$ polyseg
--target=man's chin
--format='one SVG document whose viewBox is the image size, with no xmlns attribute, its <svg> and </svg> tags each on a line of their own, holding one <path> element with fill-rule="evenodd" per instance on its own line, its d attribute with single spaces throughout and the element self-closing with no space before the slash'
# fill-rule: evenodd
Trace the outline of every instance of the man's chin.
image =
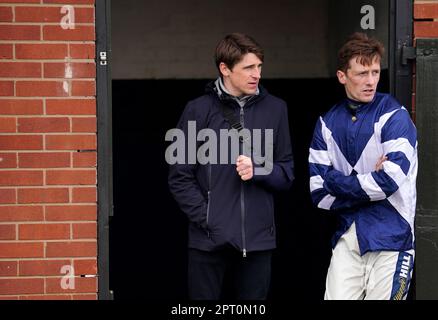
<svg viewBox="0 0 438 320">
<path fill-rule="evenodd" d="M 375 95 L 375 93 L 371 94 L 373 95 L 369 95 L 361 96 L 360 99 L 358 99 L 359 102 L 364 103 L 368 103 L 372 101 Z"/>
<path fill-rule="evenodd" d="M 243 93 L 246 95 L 255 95 L 257 91 L 257 89 L 253 89 L 249 90 L 247 90 L 247 91 Z"/>
</svg>

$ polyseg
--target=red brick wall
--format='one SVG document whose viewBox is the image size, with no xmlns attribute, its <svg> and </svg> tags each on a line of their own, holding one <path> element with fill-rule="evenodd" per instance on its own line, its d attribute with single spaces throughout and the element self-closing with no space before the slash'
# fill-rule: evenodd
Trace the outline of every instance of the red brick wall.
<svg viewBox="0 0 438 320">
<path fill-rule="evenodd" d="M 414 8 L 414 33 L 416 38 L 438 38 L 438 0 L 432 0 L 426 1 L 415 1 Z"/>
<path fill-rule="evenodd" d="M 80 275 L 97 275 L 97 228 L 96 150 L 95 51 L 94 0 L 0 0 L 0 299 L 97 299 L 97 277 L 84 277 Z M 74 11 L 73 29 L 63 29 L 61 23 L 68 12 L 60 12 L 63 5 L 71 5 Z M 75 277 L 65 287 L 67 271 L 71 276 L 73 270 Z M 61 273 L 63 266 L 74 267 Z"/>
<path fill-rule="evenodd" d="M 438 38 L 438 0 L 425 0 L 421 1 L 414 1 L 414 41 L 419 38 Z M 415 92 L 416 86 L 415 82 L 416 78 L 415 73 L 415 66 L 414 68 L 414 84 L 413 92 L 414 92 L 412 101 L 413 107 L 413 113 L 415 116 L 415 98 L 416 100 Z"/>
</svg>

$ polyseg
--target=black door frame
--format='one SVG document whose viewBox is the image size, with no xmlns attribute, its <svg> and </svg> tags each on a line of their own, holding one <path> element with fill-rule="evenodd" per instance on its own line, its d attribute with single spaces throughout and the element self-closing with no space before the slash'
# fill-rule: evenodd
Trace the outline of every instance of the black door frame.
<svg viewBox="0 0 438 320">
<path fill-rule="evenodd" d="M 415 50 L 413 46 L 413 22 L 414 0 L 390 0 L 390 27 L 389 40 L 390 46 L 389 51 L 390 91 L 392 95 L 396 97 L 399 101 L 412 115 L 413 91 L 413 65 L 415 58 Z M 415 267 L 409 295 L 409 299 L 416 299 L 417 285 Z"/>
<path fill-rule="evenodd" d="M 390 0 L 389 52 L 390 93 L 397 98 L 406 109 L 412 112 L 413 72 L 412 66 L 413 38 L 413 0 Z"/>
<path fill-rule="evenodd" d="M 113 299 L 113 293 L 110 289 L 109 280 L 109 226 L 110 218 L 113 214 L 113 184 L 112 139 L 112 103 L 110 63 L 111 59 L 110 26 L 111 28 L 110 12 L 111 4 L 110 0 L 96 0 L 95 6 L 96 32 L 96 78 L 97 126 L 97 157 L 98 211 L 97 219 L 98 231 L 98 250 L 97 254 L 98 268 L 98 300 L 108 300 Z"/>
<path fill-rule="evenodd" d="M 97 125 L 98 135 L 97 142 L 98 212 L 98 298 L 102 300 L 113 299 L 113 293 L 110 289 L 109 278 L 109 228 L 110 218 L 113 214 L 113 198 L 112 127 L 111 75 L 110 71 L 111 51 L 110 33 L 111 21 L 110 16 L 111 0 L 96 0 L 95 8 L 96 24 L 96 77 Z M 408 110 L 412 111 L 411 105 L 412 101 L 412 63 L 410 54 L 413 43 L 413 0 L 390 0 L 389 39 L 389 53 L 390 93 L 396 97 Z"/>
</svg>

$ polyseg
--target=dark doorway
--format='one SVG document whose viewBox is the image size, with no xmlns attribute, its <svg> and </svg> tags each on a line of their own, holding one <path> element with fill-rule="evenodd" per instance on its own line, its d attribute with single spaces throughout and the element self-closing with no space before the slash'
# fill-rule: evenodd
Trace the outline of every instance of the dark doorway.
<svg viewBox="0 0 438 320">
<path fill-rule="evenodd" d="M 131 76 L 121 71 L 112 84 L 113 102 L 114 215 L 110 227 L 110 287 L 114 292 L 114 299 L 141 299 L 173 301 L 186 299 L 186 232 L 187 222 L 169 193 L 167 183 L 167 165 L 163 156 L 167 145 L 164 139 L 166 131 L 175 126 L 186 103 L 203 94 L 205 85 L 214 78 L 201 77 L 204 73 L 189 72 L 189 79 L 167 74 L 162 77 L 154 73 L 154 61 L 165 69 L 164 63 L 152 53 L 143 50 L 140 43 L 137 47 L 118 46 L 113 39 L 113 52 L 120 51 L 120 58 L 132 50 L 140 50 L 137 56 L 150 55 L 151 67 L 145 67 L 138 61 L 138 68 L 146 68 L 142 72 L 149 73 L 151 77 Z M 310 200 L 307 163 L 309 146 L 317 118 L 344 96 L 343 88 L 339 85 L 328 63 L 334 53 L 325 37 L 337 38 L 327 30 L 322 39 L 314 39 L 314 29 L 300 34 L 283 30 L 288 33 L 287 42 L 277 41 L 285 47 L 271 50 L 271 60 L 265 63 L 267 71 L 270 63 L 276 67 L 260 82 L 269 92 L 285 100 L 288 104 L 291 133 L 294 154 L 296 179 L 291 190 L 276 196 L 276 221 L 278 233 L 278 248 L 274 254 L 271 296 L 271 300 L 319 300 L 323 298 L 326 271 L 331 257 L 330 239 L 335 225 L 333 217 L 313 207 Z M 312 4 L 320 4 L 319 9 L 307 10 L 298 25 L 305 31 L 305 21 L 311 21 L 316 11 L 319 17 L 327 16 L 326 9 L 331 8 L 330 14 L 334 14 L 334 0 L 311 0 Z M 303 45 L 292 50 L 305 50 L 291 58 L 281 52 L 295 42 Z M 385 92 L 390 89 L 387 69 L 382 74 L 379 90 Z M 275 21 L 268 21 L 263 27 L 273 34 L 277 32 Z M 194 57 L 180 57 L 181 61 L 172 66 L 177 69 L 184 65 L 184 58 L 192 61 Z M 133 58 L 128 61 L 119 60 L 119 69 L 134 63 Z M 207 46 L 198 39 L 194 42 L 187 41 L 188 46 Z M 326 51 L 319 52 L 311 43 L 328 47 Z M 335 19 L 326 17 L 320 28 L 330 25 L 330 21 Z M 160 32 L 160 25 L 154 25 L 149 32 Z M 126 12 L 119 21 L 128 21 L 129 17 Z M 204 64 L 213 66 L 211 55 Z M 270 8 L 280 13 L 282 6 Z M 136 2 L 131 0 L 124 5 L 129 7 Z M 166 50 L 166 43 L 162 43 L 162 48 L 156 51 Z M 325 66 L 315 70 L 312 65 Z M 118 27 L 113 17 L 113 29 Z M 351 26 L 350 31 L 356 31 L 357 26 Z M 291 71 L 283 73 L 281 66 Z M 337 31 L 335 24 L 328 29 Z M 211 53 L 215 46 L 208 44 Z M 219 40 L 215 33 L 213 43 Z M 218 34 L 227 32 L 224 27 Z M 184 14 L 180 12 L 179 19 L 183 19 Z M 308 62 L 305 57 L 312 54 Z"/>
<path fill-rule="evenodd" d="M 110 285 L 117 299 L 143 298 L 165 300 L 186 299 L 186 220 L 169 193 L 167 183 L 167 165 L 164 159 L 166 145 L 164 138 L 166 131 L 175 126 L 187 101 L 201 95 L 208 80 L 113 80 L 114 190 L 115 214 L 111 221 L 110 244 L 111 251 L 110 260 L 111 270 Z M 273 261 L 272 299 L 283 298 L 319 300 L 323 297 L 325 276 L 331 253 L 330 240 L 334 224 L 333 217 L 313 207 L 310 200 L 307 164 L 308 150 L 316 119 L 338 100 L 343 97 L 343 90 L 335 78 L 303 80 L 295 79 L 265 80 L 261 83 L 273 94 L 283 98 L 289 105 L 289 117 L 294 154 L 296 179 L 291 190 L 276 197 L 276 219 L 278 231 L 278 248 Z M 380 83 L 380 91 L 388 90 L 388 80 L 385 72 Z"/>
</svg>

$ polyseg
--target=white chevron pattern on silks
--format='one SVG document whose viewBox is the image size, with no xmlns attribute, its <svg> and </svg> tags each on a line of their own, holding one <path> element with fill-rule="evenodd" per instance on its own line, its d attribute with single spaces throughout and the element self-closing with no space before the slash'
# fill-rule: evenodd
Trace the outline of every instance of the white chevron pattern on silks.
<svg viewBox="0 0 438 320">
<path fill-rule="evenodd" d="M 323 188 L 323 184 L 324 182 L 323 178 L 319 175 L 315 176 L 312 176 L 310 179 L 310 191 L 313 192 L 315 190 Z"/>
<path fill-rule="evenodd" d="M 410 157 L 411 159 L 414 154 L 415 150 L 406 138 L 399 138 L 395 140 L 390 140 L 383 143 L 383 150 L 387 151 L 387 152 L 391 150 L 396 150 L 404 153 L 409 160 Z"/>
<path fill-rule="evenodd" d="M 346 175 L 350 175 L 353 169 L 346 159 L 339 147 L 335 141 L 332 137 L 332 132 L 328 128 L 322 118 L 321 119 L 322 127 L 321 131 L 324 139 L 327 145 L 328 154 L 334 169 L 339 171 Z"/>
<path fill-rule="evenodd" d="M 366 192 L 369 197 L 371 201 L 375 201 L 382 200 L 386 198 L 386 195 L 381 188 L 374 179 L 370 173 L 366 174 L 361 174 L 357 176 L 357 178 L 362 189 Z"/>
<path fill-rule="evenodd" d="M 327 162 L 327 158 L 335 169 L 341 172 L 345 175 L 350 175 L 353 169 L 359 174 L 358 179 L 362 188 L 368 195 L 373 202 L 387 198 L 385 194 L 381 188 L 371 175 L 371 172 L 375 171 L 375 165 L 381 156 L 389 153 L 393 151 L 399 152 L 403 152 L 407 158 L 416 159 L 416 148 L 412 147 L 407 139 L 403 138 L 387 141 L 381 144 L 381 133 L 384 126 L 394 113 L 402 110 L 398 109 L 381 116 L 378 121 L 374 125 L 374 133 L 370 138 L 354 168 L 349 164 L 336 142 L 332 137 L 332 134 L 321 117 L 321 122 L 322 126 L 321 130 L 323 138 L 327 145 L 327 151 L 317 151 L 318 157 L 313 158 L 313 163 L 329 165 Z M 391 204 L 409 224 L 414 237 L 414 217 L 410 212 L 415 212 L 415 208 L 410 208 L 412 201 L 408 201 L 409 198 L 416 198 L 416 190 L 412 188 L 411 183 L 403 183 L 404 179 L 417 176 L 417 163 L 412 163 L 407 177 L 399 166 L 391 161 L 385 161 L 383 164 L 384 171 L 390 175 L 400 188 L 387 199 Z M 319 202 L 318 207 L 329 210 L 336 198 L 328 194 Z M 322 187 L 323 179 L 319 176 L 311 177 L 311 191 L 316 190 Z M 325 159 L 320 162 L 318 160 Z"/>
<path fill-rule="evenodd" d="M 416 199 L 417 194 L 416 193 L 415 183 L 411 183 L 411 179 L 416 179 L 418 169 L 417 156 L 417 143 L 412 155 L 411 159 L 414 159 L 410 164 L 410 168 L 408 174 L 406 178 L 405 183 L 399 184 L 399 189 L 387 199 L 391 204 L 399 213 L 409 224 L 412 230 L 413 240 L 415 240 L 414 227 L 414 222 L 415 216 L 410 214 L 416 210 L 415 206 L 415 202 L 409 201 L 409 199 Z M 400 167 L 401 174 L 405 175 L 404 174 Z"/>
<path fill-rule="evenodd" d="M 322 209 L 329 210 L 330 210 L 331 207 L 333 203 L 336 199 L 336 198 L 329 194 L 328 194 L 318 203 L 318 207 Z"/>
<path fill-rule="evenodd" d="M 360 174 L 368 173 L 374 171 L 375 171 L 375 165 L 378 161 L 381 156 L 385 154 L 383 147 L 381 143 L 381 133 L 382 129 L 386 123 L 393 114 L 400 110 L 395 110 L 391 112 L 383 115 L 379 119 L 374 125 L 374 132 L 361 154 L 357 162 L 354 167 L 355 171 Z"/>
<path fill-rule="evenodd" d="M 328 152 L 325 150 L 317 150 L 310 148 L 309 161 L 310 163 L 314 163 L 319 164 L 330 166 L 332 164 L 331 163 Z"/>
</svg>

